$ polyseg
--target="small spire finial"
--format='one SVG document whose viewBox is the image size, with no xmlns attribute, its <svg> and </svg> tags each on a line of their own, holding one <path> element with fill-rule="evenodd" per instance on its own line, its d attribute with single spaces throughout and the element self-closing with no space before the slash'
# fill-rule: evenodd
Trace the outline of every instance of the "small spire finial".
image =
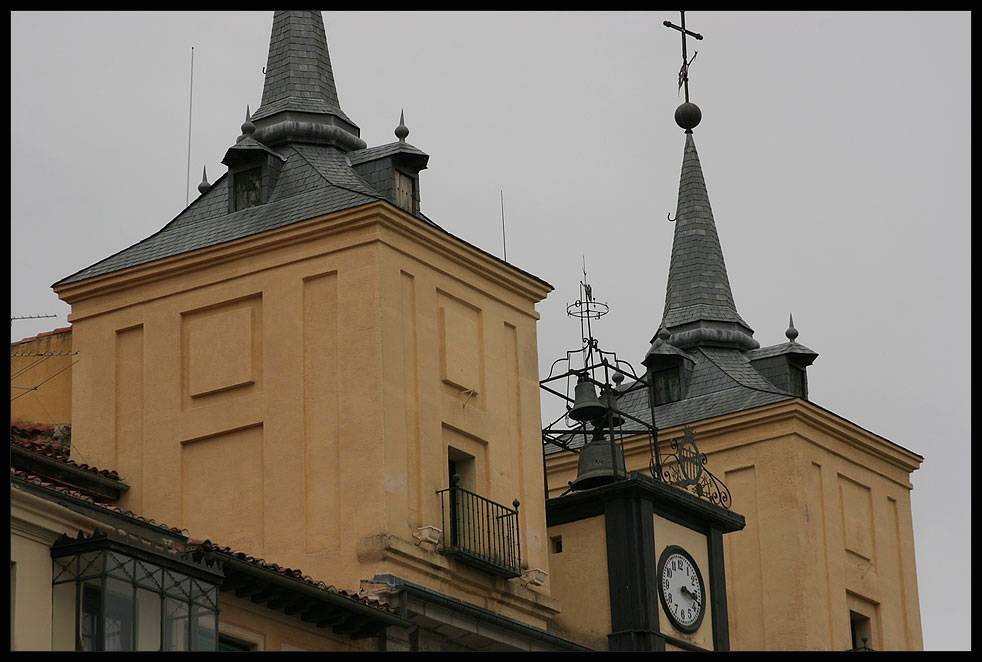
<svg viewBox="0 0 982 662">
<path fill-rule="evenodd" d="M 248 104 L 247 105 L 245 119 L 242 125 L 241 124 L 241 129 L 243 136 L 250 136 L 254 133 L 256 129 L 255 125 L 251 121 L 251 115 L 250 110 Z"/>
<path fill-rule="evenodd" d="M 793 320 L 793 316 L 789 312 L 789 326 L 785 334 L 791 343 L 795 341 L 799 334 L 797 330 L 794 326 Z"/>
<path fill-rule="evenodd" d="M 206 167 L 207 166 L 203 166 L 202 181 L 198 184 L 197 188 L 200 194 L 204 194 L 211 186 L 207 180 Z"/>
<path fill-rule="evenodd" d="M 405 142 L 406 137 L 409 135 L 409 129 L 405 126 L 404 117 L 404 110 L 401 110 L 399 124 L 395 130 L 395 134 L 399 141 L 400 142 Z"/>
</svg>

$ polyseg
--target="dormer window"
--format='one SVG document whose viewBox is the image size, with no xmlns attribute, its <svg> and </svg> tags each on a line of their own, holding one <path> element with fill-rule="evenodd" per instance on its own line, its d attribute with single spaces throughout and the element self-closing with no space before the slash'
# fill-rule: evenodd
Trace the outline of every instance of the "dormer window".
<svg viewBox="0 0 982 662">
<path fill-rule="evenodd" d="M 414 212 L 414 179 L 398 170 L 394 170 L 395 183 L 395 191 L 396 205 L 410 213 Z"/>
<path fill-rule="evenodd" d="M 237 211 L 261 204 L 262 200 L 262 168 L 258 167 L 234 173 L 233 177 L 234 195 L 234 206 L 233 211 Z"/>
</svg>

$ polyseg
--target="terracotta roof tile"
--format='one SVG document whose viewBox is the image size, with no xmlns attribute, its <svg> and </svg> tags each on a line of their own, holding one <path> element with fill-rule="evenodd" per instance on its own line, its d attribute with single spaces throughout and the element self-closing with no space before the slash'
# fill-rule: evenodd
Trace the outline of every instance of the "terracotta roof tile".
<svg viewBox="0 0 982 662">
<path fill-rule="evenodd" d="M 117 481 L 123 480 L 116 471 L 97 468 L 84 463 L 77 463 L 69 457 L 69 444 L 65 444 L 54 439 L 65 432 L 55 428 L 64 428 L 69 426 L 51 426 L 40 424 L 31 424 L 31 427 L 21 427 L 22 422 L 18 421 L 16 425 L 12 423 L 10 440 L 12 444 L 46 457 L 89 472 Z M 68 434 L 70 439 L 70 427 Z"/>
<path fill-rule="evenodd" d="M 285 577 L 289 577 L 308 585 L 338 595 L 367 606 L 379 609 L 387 613 L 397 614 L 396 610 L 382 602 L 376 597 L 356 593 L 337 588 L 322 581 L 316 580 L 304 574 L 301 570 L 285 567 L 228 547 L 214 544 L 209 540 L 200 541 L 190 539 L 187 531 L 166 525 L 105 503 L 100 503 L 77 491 L 49 482 L 34 474 L 11 467 L 11 476 L 32 484 L 85 502 L 134 520 L 143 524 L 148 524 L 183 538 L 187 541 L 186 546 L 221 555 L 226 555 L 264 570 L 274 572 Z"/>
<path fill-rule="evenodd" d="M 11 467 L 10 472 L 11 476 L 32 484 L 73 498 L 134 520 L 143 524 L 147 524 L 166 531 L 172 534 L 177 534 L 187 538 L 187 531 L 156 522 L 151 518 L 145 518 L 130 511 L 119 508 L 110 504 L 99 502 L 80 492 L 45 480 L 33 473 Z"/>
<path fill-rule="evenodd" d="M 11 343 L 11 346 L 27 343 L 38 339 L 42 337 L 64 333 L 70 333 L 73 327 L 69 326 L 67 327 L 62 327 L 39 333 L 34 336 L 28 337 Z"/>
<path fill-rule="evenodd" d="M 273 572 L 302 582 L 310 586 L 342 596 L 368 606 L 375 607 L 387 612 L 395 614 L 396 610 L 381 602 L 378 597 L 352 592 L 337 588 L 322 581 L 316 580 L 305 574 L 300 570 L 282 566 L 231 548 L 226 546 L 221 546 L 207 540 L 189 540 L 189 546 L 197 547 L 205 552 L 212 552 L 229 556 L 258 568 Z"/>
</svg>

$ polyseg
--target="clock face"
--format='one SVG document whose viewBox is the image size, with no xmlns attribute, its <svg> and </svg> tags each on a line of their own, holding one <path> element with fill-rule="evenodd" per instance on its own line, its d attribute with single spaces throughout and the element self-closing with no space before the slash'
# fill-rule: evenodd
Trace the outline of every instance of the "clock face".
<svg viewBox="0 0 982 662">
<path fill-rule="evenodd" d="M 674 626 L 682 632 L 693 633 L 700 627 L 705 611 L 705 589 L 702 577 L 698 567 L 692 557 L 682 547 L 671 545 L 663 551 L 658 564 L 659 592 L 663 608 Z"/>
</svg>

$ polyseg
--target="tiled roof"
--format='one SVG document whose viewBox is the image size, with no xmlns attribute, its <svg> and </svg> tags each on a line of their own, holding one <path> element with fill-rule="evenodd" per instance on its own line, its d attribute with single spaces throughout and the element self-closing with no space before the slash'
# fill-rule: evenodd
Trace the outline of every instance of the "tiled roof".
<svg viewBox="0 0 982 662">
<path fill-rule="evenodd" d="M 145 518 L 130 511 L 119 508 L 110 504 L 97 501 L 86 495 L 76 490 L 52 483 L 33 473 L 11 467 L 10 471 L 11 477 L 30 484 L 85 503 L 105 510 L 115 515 L 124 517 L 144 525 L 152 526 L 172 534 L 186 536 L 186 531 L 165 525 L 157 522 L 151 518 Z"/>
<path fill-rule="evenodd" d="M 73 327 L 69 326 L 67 327 L 62 327 L 39 333 L 34 336 L 28 337 L 11 343 L 11 346 L 28 343 L 43 337 L 65 333 L 70 333 Z"/>
<path fill-rule="evenodd" d="M 49 443 L 38 442 L 15 437 L 15 428 L 11 427 L 11 444 L 18 446 L 34 453 L 70 466 L 82 470 L 116 481 L 122 481 L 117 471 L 100 469 L 84 463 L 78 463 L 70 458 L 66 449 Z"/>
<path fill-rule="evenodd" d="M 291 578 L 309 586 L 333 593 L 370 607 L 375 607 L 387 612 L 395 614 L 396 610 L 383 603 L 375 596 L 356 593 L 337 588 L 322 581 L 316 580 L 306 575 L 300 570 L 282 566 L 231 548 L 226 546 L 217 545 L 209 540 L 189 540 L 188 546 L 200 549 L 203 552 L 237 559 L 257 568 Z"/>
<path fill-rule="evenodd" d="M 787 342 L 775 345 L 752 350 L 748 354 L 748 359 L 754 360 L 787 354 L 801 354 L 818 356 L 818 354 L 809 348 L 796 342 Z"/>
<path fill-rule="evenodd" d="M 322 15 L 319 11 L 276 11 L 273 18 L 263 92 L 261 104 L 252 117 L 254 121 L 283 110 L 334 114 L 351 123 L 341 110 L 328 49 Z"/>
<path fill-rule="evenodd" d="M 346 155 L 351 165 L 355 165 L 369 161 L 386 157 L 399 153 L 403 153 L 429 157 L 426 153 L 412 145 L 404 142 L 395 142 L 387 144 L 350 152 Z"/>
<path fill-rule="evenodd" d="M 680 180 L 672 250 L 662 325 L 669 329 L 701 320 L 737 323 L 750 328 L 737 312 L 731 291 L 718 235 L 697 151 L 691 134 L 687 134 Z"/>
<path fill-rule="evenodd" d="M 299 570 L 285 567 L 228 547 L 217 545 L 208 540 L 198 541 L 189 539 L 187 530 L 175 528 L 138 515 L 130 511 L 96 501 L 78 491 L 46 481 L 41 477 L 29 472 L 11 468 L 10 474 L 12 478 L 85 503 L 145 525 L 150 525 L 172 536 L 176 536 L 185 541 L 185 547 L 227 556 L 247 563 L 259 569 L 278 574 L 367 606 L 377 608 L 387 613 L 396 614 L 393 609 L 379 601 L 377 597 L 358 594 L 340 589 L 309 577 Z"/>
<path fill-rule="evenodd" d="M 232 241 L 326 214 L 360 206 L 382 199 L 347 165 L 342 152 L 331 147 L 288 146 L 279 151 L 286 159 L 268 202 L 232 213 L 228 213 L 228 188 L 224 174 L 202 195 L 161 230 L 140 242 L 59 281 L 55 286 L 75 282 L 184 253 Z"/>
<path fill-rule="evenodd" d="M 71 426 L 66 424 L 53 424 L 37 423 L 20 419 L 12 419 L 10 423 L 11 429 L 11 441 L 15 440 L 47 446 L 54 450 L 61 452 L 67 457 L 71 438 Z"/>
</svg>

